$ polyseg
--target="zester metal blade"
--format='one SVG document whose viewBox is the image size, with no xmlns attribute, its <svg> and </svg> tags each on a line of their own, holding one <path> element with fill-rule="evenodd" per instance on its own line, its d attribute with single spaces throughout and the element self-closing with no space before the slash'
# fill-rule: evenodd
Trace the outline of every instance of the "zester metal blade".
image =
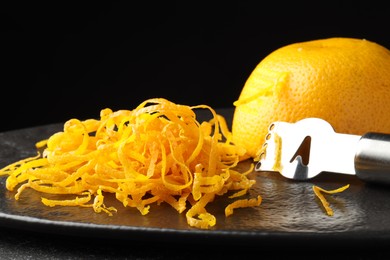
<svg viewBox="0 0 390 260">
<path fill-rule="evenodd" d="M 314 177 L 323 172 L 332 172 L 346 174 L 355 174 L 355 167 L 354 160 L 358 143 L 361 137 L 357 135 L 344 134 L 336 133 L 333 128 L 327 121 L 317 118 L 306 118 L 294 123 L 282 122 L 275 122 L 270 125 L 269 132 L 267 136 L 255 170 L 258 171 L 276 171 L 288 178 L 298 180 L 306 180 Z"/>
</svg>

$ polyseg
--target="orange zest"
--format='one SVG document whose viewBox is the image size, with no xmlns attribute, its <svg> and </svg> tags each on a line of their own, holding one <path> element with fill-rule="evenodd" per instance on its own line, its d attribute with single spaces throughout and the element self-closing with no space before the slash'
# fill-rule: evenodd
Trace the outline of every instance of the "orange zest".
<svg viewBox="0 0 390 260">
<path fill-rule="evenodd" d="M 334 213 L 329 203 L 326 199 L 322 193 L 331 194 L 339 193 L 344 191 L 345 190 L 349 187 L 349 184 L 347 184 L 337 189 L 331 190 L 326 190 L 318 186 L 314 185 L 312 187 L 315 194 L 318 198 L 322 204 L 328 216 L 333 216 Z"/>
<path fill-rule="evenodd" d="M 216 225 L 216 219 L 205 207 L 217 197 L 233 191 L 242 197 L 256 182 L 247 177 L 248 172 L 240 173 L 235 168 L 245 153 L 244 149 L 231 143 L 231 134 L 223 117 L 217 114 L 214 109 L 206 105 L 191 106 L 179 105 L 162 98 L 154 98 L 143 102 L 133 110 L 123 110 L 113 111 L 108 108 L 101 110 L 100 119 L 89 119 L 85 120 L 71 119 L 65 122 L 63 130 L 54 134 L 47 139 L 36 143 L 36 147 L 43 150 L 42 154 L 13 163 L 0 170 L 0 175 L 7 175 L 6 188 L 11 191 L 17 189 L 14 199 L 21 199 L 24 189 L 31 189 L 48 195 L 42 198 L 42 203 L 48 207 L 63 206 L 91 207 L 96 213 L 104 212 L 111 216 L 118 209 L 104 205 L 104 196 L 110 193 L 126 207 L 136 208 L 143 215 L 149 214 L 151 204 L 167 203 L 180 213 L 185 211 L 188 224 L 193 227 L 206 229 Z M 227 206 L 228 215 L 232 214 L 232 208 L 258 206 L 262 200 L 259 196 L 257 199 L 244 199 Z M 195 109 L 205 109 L 209 111 L 212 119 L 208 121 L 197 122 Z M 48 194 L 71 194 L 75 198 L 53 199 Z"/>
</svg>

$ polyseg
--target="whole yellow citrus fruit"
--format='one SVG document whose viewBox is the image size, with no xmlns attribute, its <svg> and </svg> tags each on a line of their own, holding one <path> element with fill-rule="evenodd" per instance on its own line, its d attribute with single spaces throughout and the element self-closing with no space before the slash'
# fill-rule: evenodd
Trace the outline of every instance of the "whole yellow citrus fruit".
<svg viewBox="0 0 390 260">
<path fill-rule="evenodd" d="M 390 50 L 370 40 L 341 37 L 334 37 L 290 44 L 275 50 L 268 55 L 257 65 L 245 83 L 238 100 L 234 102 L 235 107 L 232 124 L 232 138 L 235 143 L 244 147 L 247 151 L 247 156 L 256 158 L 263 143 L 270 124 L 275 121 L 295 122 L 301 119 L 309 117 L 319 117 L 329 122 L 336 132 L 360 135 L 370 131 L 390 133 Z"/>
</svg>

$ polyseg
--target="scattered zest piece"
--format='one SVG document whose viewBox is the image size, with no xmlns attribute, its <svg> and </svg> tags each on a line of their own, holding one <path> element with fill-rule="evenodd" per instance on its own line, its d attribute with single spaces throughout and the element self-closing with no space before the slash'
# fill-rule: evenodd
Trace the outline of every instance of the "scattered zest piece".
<svg viewBox="0 0 390 260">
<path fill-rule="evenodd" d="M 42 198 L 42 203 L 48 207 L 63 206 L 76 206 L 92 208 L 96 213 L 104 212 L 111 217 L 118 209 L 104 205 L 104 196 L 110 193 L 126 207 L 136 208 L 142 215 L 148 214 L 151 204 L 167 203 L 181 213 L 190 206 L 186 213 L 187 223 L 193 227 L 206 229 L 216 225 L 216 218 L 206 210 L 207 204 L 212 202 L 216 196 L 220 196 L 234 190 L 235 195 L 229 199 L 245 195 L 256 182 L 246 177 L 253 169 L 253 164 L 247 172 L 238 172 L 235 168 L 242 159 L 246 151 L 231 142 L 231 135 L 224 118 L 207 105 L 189 106 L 179 105 L 162 98 L 145 100 L 133 110 L 123 110 L 113 111 L 108 108 L 101 110 L 100 119 L 89 119 L 85 120 L 71 119 L 65 122 L 63 131 L 55 133 L 47 139 L 36 142 L 36 148 L 44 151 L 36 156 L 24 159 L 9 165 L 0 170 L 0 176 L 7 175 L 6 188 L 11 191 L 17 189 L 14 199 L 18 200 L 26 189 L 32 189 L 44 194 L 67 194 L 66 199 L 52 199 L 46 196 Z M 262 200 L 259 196 L 255 199 L 239 200 L 227 206 L 226 215 L 231 215 L 234 208 L 258 206 Z M 195 109 L 205 109 L 210 112 L 211 120 L 203 122 L 197 122 Z M 69 194 L 75 197 L 69 199 Z"/>
<path fill-rule="evenodd" d="M 261 196 L 256 197 L 258 198 L 245 199 L 237 200 L 230 204 L 225 208 L 225 216 L 227 217 L 233 214 L 233 210 L 237 208 L 249 207 L 253 207 L 258 206 L 261 204 L 262 200 Z"/>
<path fill-rule="evenodd" d="M 328 201 L 326 199 L 322 193 L 331 194 L 339 193 L 345 190 L 349 187 L 349 184 L 346 185 L 341 187 L 337 189 L 331 190 L 326 190 L 315 185 L 313 185 L 313 190 L 315 194 L 319 199 L 323 206 L 326 211 L 327 215 L 332 216 L 333 216 L 333 211 L 330 206 Z"/>
</svg>

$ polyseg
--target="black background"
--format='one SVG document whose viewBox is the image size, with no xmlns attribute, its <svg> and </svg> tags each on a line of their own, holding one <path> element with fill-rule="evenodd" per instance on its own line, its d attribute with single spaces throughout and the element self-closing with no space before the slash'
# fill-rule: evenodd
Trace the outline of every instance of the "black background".
<svg viewBox="0 0 390 260">
<path fill-rule="evenodd" d="M 108 107 L 114 109 L 132 109 L 147 98 L 163 97 L 176 102 L 190 105 L 208 104 L 214 107 L 232 107 L 250 73 L 265 56 L 280 47 L 295 42 L 338 36 L 364 38 L 390 48 L 390 9 L 385 1 L 358 0 L 354 1 L 308 1 L 262 0 L 258 1 L 138 1 L 116 2 L 103 1 L 51 2 L 31 1 L 19 2 L 3 1 L 0 7 L 1 66 L 0 71 L 0 131 L 5 131 L 44 124 L 62 122 L 70 118 L 98 118 L 101 109 Z M 247 257 L 257 254 L 265 259 L 286 259 L 281 255 L 294 253 L 302 259 L 313 259 L 313 252 L 304 244 L 296 248 L 288 248 L 275 243 L 277 251 L 266 248 L 262 245 L 242 249 L 210 246 L 202 255 L 202 248 L 191 245 L 185 246 L 159 247 L 155 245 L 136 245 L 108 243 L 104 241 L 47 236 L 2 229 L 0 252 L 6 258 L 35 256 L 39 258 L 54 258 L 83 259 L 88 258 L 105 259 L 114 257 L 118 259 L 129 259 L 133 256 L 138 259 L 196 259 L 200 257 L 207 259 L 230 256 L 230 258 Z M 338 252 L 322 243 L 314 251 L 315 256 L 324 259 L 337 257 L 345 259 L 384 259 L 383 251 L 375 250 L 364 253 L 365 246 L 344 248 Z"/>
<path fill-rule="evenodd" d="M 390 48 L 390 39 L 388 27 L 390 23 L 390 10 L 385 1 L 280 1 L 211 1 L 207 2 L 193 1 L 138 1 L 118 2 L 80 1 L 70 4 L 66 2 L 31 2 L 2 4 L 1 13 L 1 105 L 0 131 L 4 131 L 50 123 L 62 122 L 71 118 L 98 118 L 101 109 L 108 107 L 112 109 L 132 109 L 147 98 L 162 97 L 177 103 L 190 105 L 207 104 L 216 107 L 232 107 L 250 73 L 263 58 L 277 48 L 295 42 L 338 36 L 364 38 Z"/>
</svg>

